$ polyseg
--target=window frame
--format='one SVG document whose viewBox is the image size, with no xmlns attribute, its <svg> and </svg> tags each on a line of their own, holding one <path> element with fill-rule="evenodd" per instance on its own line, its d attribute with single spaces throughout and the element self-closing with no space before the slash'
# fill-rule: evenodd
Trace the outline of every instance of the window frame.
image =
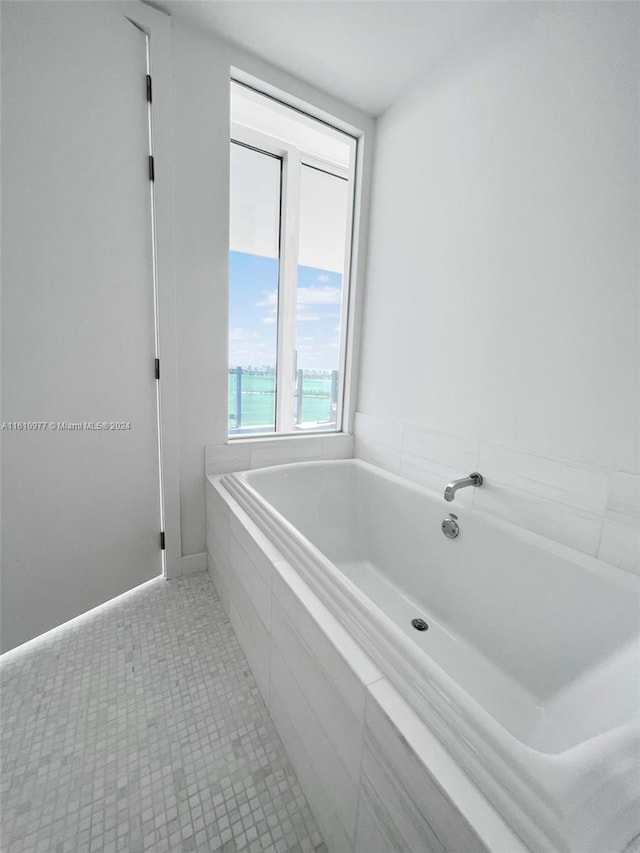
<svg viewBox="0 0 640 853">
<path fill-rule="evenodd" d="M 352 276 L 355 214 L 358 197 L 357 168 L 360 140 L 351 134 L 298 109 L 275 100 L 275 103 L 293 110 L 342 134 L 349 140 L 351 151 L 349 167 L 315 155 L 291 143 L 247 125 L 232 121 L 230 125 L 230 145 L 235 143 L 278 158 L 281 163 L 280 222 L 275 401 L 274 433 L 248 433 L 228 436 L 228 441 L 278 438 L 282 436 L 316 435 L 321 437 L 344 432 L 346 415 L 347 363 L 347 352 L 352 323 L 350 313 L 353 302 L 352 292 L 354 284 Z M 345 230 L 345 255 L 342 281 L 339 347 L 337 408 L 335 430 L 310 430 L 296 429 L 294 422 L 294 404 L 297 361 L 296 336 L 297 318 L 297 271 L 299 255 L 300 194 L 301 172 L 303 167 L 309 167 L 348 181 L 350 189 Z M 261 98 L 275 99 L 256 91 Z"/>
</svg>

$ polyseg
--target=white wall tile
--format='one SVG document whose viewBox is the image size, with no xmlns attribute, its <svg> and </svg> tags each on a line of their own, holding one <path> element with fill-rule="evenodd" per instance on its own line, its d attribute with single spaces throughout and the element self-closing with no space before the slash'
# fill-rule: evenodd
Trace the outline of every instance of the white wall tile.
<svg viewBox="0 0 640 853">
<path fill-rule="evenodd" d="M 272 698 L 272 707 L 275 702 L 277 708 L 286 708 L 286 714 L 298 738 L 302 742 L 304 751 L 327 798 L 333 811 L 349 841 L 349 850 L 352 846 L 355 834 L 358 793 L 358 787 L 348 774 L 325 732 L 276 646 L 272 645 L 271 652 L 271 676 L 270 691 Z M 295 768 L 297 769 L 295 759 L 291 756 Z M 275 713 L 274 718 L 277 724 L 278 717 Z"/>
<path fill-rule="evenodd" d="M 357 458 L 369 463 L 385 469 L 393 473 L 399 473 L 400 469 L 401 455 L 400 450 L 388 447 L 363 438 L 356 437 L 354 451 Z"/>
<path fill-rule="evenodd" d="M 263 572 L 258 569 L 236 537 L 232 533 L 231 542 L 231 564 L 237 584 L 241 585 L 247 595 L 253 604 L 258 615 L 268 630 L 270 625 L 271 609 L 270 575 L 265 579 Z"/>
<path fill-rule="evenodd" d="M 218 555 L 223 552 L 218 542 L 215 534 L 211 525 L 208 522 L 207 527 L 207 552 L 209 557 L 216 559 Z"/>
<path fill-rule="evenodd" d="M 216 491 L 214 487 L 209 484 L 207 488 L 207 505 L 206 509 L 207 517 L 207 541 L 214 535 L 223 552 L 230 558 L 230 529 L 229 518 L 230 508 L 224 501 Z"/>
<path fill-rule="evenodd" d="M 321 436 L 283 438 L 251 442 L 251 469 L 300 461 L 318 460 L 323 458 L 323 440 Z"/>
<path fill-rule="evenodd" d="M 448 482 L 478 470 L 486 480 L 481 488 L 458 491 L 455 501 L 501 518 L 592 556 L 597 556 L 624 568 L 637 571 L 637 523 L 640 518 L 640 476 L 534 454 L 463 436 L 452 435 L 421 425 L 356 412 L 354 456 L 395 473 L 438 493 L 442 493 Z"/>
<path fill-rule="evenodd" d="M 521 494 L 529 494 L 532 498 L 559 504 L 596 515 L 602 515 L 605 509 L 609 487 L 609 473 L 603 469 L 527 453 L 483 442 L 480 449 L 478 471 L 493 485 L 505 486 Z"/>
<path fill-rule="evenodd" d="M 408 849 L 428 850 L 434 833 L 446 851 L 481 853 L 489 849 L 497 853 L 525 853 L 525 848 L 435 737 L 389 683 L 383 679 L 370 687 L 367 705 L 362 775 L 369 789 L 368 798 L 385 810 L 387 820 L 395 824 Z M 428 843 L 425 848 L 420 846 L 420 837 Z"/>
<path fill-rule="evenodd" d="M 357 438 L 393 449 L 400 450 L 402 445 L 403 427 L 403 421 L 369 415 L 359 411 L 355 413 L 354 426 L 354 434 Z"/>
<path fill-rule="evenodd" d="M 611 474 L 610 493 L 602 529 L 602 535 L 598 556 L 603 560 L 626 570 L 640 574 L 640 476 L 617 472 Z"/>
<path fill-rule="evenodd" d="M 216 474 L 207 476 L 206 487 L 206 494 L 207 498 L 222 511 L 228 511 L 231 506 L 238 505 L 235 500 L 221 484 L 222 474 Z"/>
<path fill-rule="evenodd" d="M 605 518 L 603 526 L 602 535 L 598 556 L 603 560 L 631 572 L 640 574 L 640 523 L 619 516 Z"/>
<path fill-rule="evenodd" d="M 347 459 L 353 457 L 354 440 L 353 435 L 349 434 L 339 433 L 337 434 L 323 437 L 322 442 L 322 458 L 327 460 L 332 459 Z"/>
<path fill-rule="evenodd" d="M 220 492 L 216 476 L 206 482 L 206 517 L 207 521 L 206 536 L 208 559 L 208 569 L 227 615 L 230 616 L 230 600 L 232 571 L 230 561 L 231 550 L 229 516 L 231 507 L 236 505 L 231 496 L 227 501 Z"/>
<path fill-rule="evenodd" d="M 448 483 L 455 479 L 467 476 L 476 468 L 467 466 L 467 470 L 449 467 L 431 459 L 406 453 L 402 453 L 399 472 L 401 476 L 432 490 L 444 497 L 444 490 Z M 455 505 L 471 506 L 474 500 L 474 496 L 477 489 L 473 488 L 467 488 L 457 492 L 455 496 Z"/>
<path fill-rule="evenodd" d="M 225 568 L 230 565 L 230 558 L 222 546 L 220 541 L 210 526 L 207 531 L 207 542 L 208 556 L 213 559 L 216 565 L 223 564 Z"/>
<path fill-rule="evenodd" d="M 352 853 L 352 844 L 336 811 L 305 749 L 305 745 L 289 715 L 289 703 L 287 697 L 272 689 L 270 697 L 270 713 L 286 749 L 287 755 L 293 766 L 299 781 L 310 803 L 328 849 L 329 853 Z"/>
<path fill-rule="evenodd" d="M 394 825 L 408 849 L 427 853 L 432 850 L 473 851 L 479 853 L 486 849 L 458 811 L 440 789 L 426 767 L 408 745 L 405 734 L 400 732 L 375 699 L 371 698 L 368 704 L 362 772 L 368 788 L 369 806 L 382 811 L 384 822 Z M 442 848 L 437 848 L 437 838 L 442 844 Z"/>
<path fill-rule="evenodd" d="M 387 853 L 446 853 L 436 834 L 420 809 L 406 791 L 392 768 L 385 764 L 369 747 L 365 747 L 363 758 L 362 779 L 359 803 L 355 853 L 370 853 L 377 850 Z"/>
<path fill-rule="evenodd" d="M 225 580 L 225 574 L 221 569 L 219 561 L 209 551 L 208 556 L 208 573 L 212 580 L 226 614 L 228 618 L 230 614 L 230 599 L 228 589 Z"/>
<path fill-rule="evenodd" d="M 268 699 L 269 679 L 269 641 L 271 596 L 270 591 L 270 579 L 271 565 L 264 553 L 239 521 L 237 504 L 218 491 L 212 483 L 207 484 L 207 542 L 209 557 L 209 570 L 260 689 L 264 697 Z M 233 535 L 231 529 L 231 520 L 233 520 Z"/>
<path fill-rule="evenodd" d="M 362 722 L 364 718 L 366 692 L 364 688 L 382 677 L 380 670 L 374 665 L 359 645 L 312 592 L 296 571 L 285 560 L 274 563 L 272 578 L 272 592 L 274 605 L 278 604 L 298 636 L 305 642 L 317 661 L 356 718 Z"/>
<path fill-rule="evenodd" d="M 407 454 L 435 461 L 451 469 L 468 474 L 476 470 L 478 466 L 479 442 L 471 437 L 456 436 L 426 428 L 420 425 L 408 424 L 404 427 L 402 448 L 403 456 Z"/>
<path fill-rule="evenodd" d="M 240 508 L 233 508 L 230 513 L 230 524 L 231 536 L 236 538 L 246 552 L 258 572 L 262 577 L 264 581 L 270 588 L 271 582 L 272 563 L 277 560 L 282 559 L 282 555 L 266 536 L 248 516 Z"/>
<path fill-rule="evenodd" d="M 474 501 L 474 508 L 496 516 L 592 556 L 596 556 L 602 523 L 601 517 L 577 510 L 561 504 L 544 500 L 529 493 L 522 493 L 488 480 L 483 486 L 475 490 Z"/>
<path fill-rule="evenodd" d="M 326 434 L 302 435 L 290 437 L 261 439 L 232 441 L 221 445 L 210 445 L 205 448 L 205 466 L 207 475 L 212 475 L 301 461 L 353 458 L 354 436 L 342 433 Z"/>
<path fill-rule="evenodd" d="M 483 487 L 458 491 L 454 500 L 460 505 L 475 507 L 591 555 L 597 554 L 609 484 L 609 474 L 601 469 L 541 457 L 490 444 L 480 443 L 470 438 L 450 435 L 414 424 L 406 424 L 402 432 L 397 421 L 357 413 L 355 425 L 355 456 L 440 493 L 450 481 L 479 470 L 485 478 Z M 401 450 L 396 446 L 401 439 Z"/>
<path fill-rule="evenodd" d="M 356 457 L 403 476 L 410 480 L 438 492 L 443 492 L 445 487 L 451 480 L 467 475 L 478 468 L 478 442 L 473 439 L 449 435 L 414 424 L 404 424 L 397 420 L 375 417 L 357 411 L 355 421 L 355 437 L 354 452 Z M 459 503 L 469 505 L 473 500 L 473 492 L 455 496 Z"/>
<path fill-rule="evenodd" d="M 226 473 L 243 470 L 250 468 L 251 455 L 249 446 L 241 442 L 219 445 L 212 445 L 205 447 L 205 465 L 206 475 L 211 474 Z"/>
<path fill-rule="evenodd" d="M 352 686 L 361 689 L 361 702 L 355 714 L 333 681 L 331 673 L 324 668 L 315 654 L 318 637 L 311 643 L 307 641 L 308 632 L 301 634 L 289 621 L 282 607 L 274 599 L 272 607 L 271 637 L 273 646 L 278 649 L 303 695 L 344 768 L 356 787 L 359 782 L 359 775 L 364 717 L 365 687 L 357 683 Z M 344 680 L 345 674 L 343 670 L 340 674 Z M 351 698 L 353 689 L 347 692 Z M 356 681 L 352 673 L 351 678 Z"/>
<path fill-rule="evenodd" d="M 267 705 L 269 700 L 270 670 L 270 651 L 269 632 L 263 620 L 240 583 L 232 582 L 232 587 L 230 591 L 230 621 L 246 657 L 257 684 Z"/>
<path fill-rule="evenodd" d="M 607 514 L 625 517 L 640 524 L 640 476 L 617 472 L 611 474 L 610 492 L 607 507 Z"/>
<path fill-rule="evenodd" d="M 485 479 L 483 486 L 476 490 L 473 506 L 592 556 L 597 554 L 609 484 L 609 473 L 604 470 L 561 460 L 539 456 L 487 443 L 481 443 L 478 469 Z"/>
</svg>

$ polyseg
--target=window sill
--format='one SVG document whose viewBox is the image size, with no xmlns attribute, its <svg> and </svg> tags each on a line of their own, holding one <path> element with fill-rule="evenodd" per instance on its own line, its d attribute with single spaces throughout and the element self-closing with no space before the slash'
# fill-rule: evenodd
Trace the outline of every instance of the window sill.
<svg viewBox="0 0 640 853">
<path fill-rule="evenodd" d="M 264 467 L 292 462 L 352 458 L 354 438 L 351 434 L 336 432 L 337 433 L 283 434 L 257 437 L 253 436 L 229 438 L 225 444 L 206 446 L 205 451 L 205 470 L 207 475 Z"/>
<path fill-rule="evenodd" d="M 339 431 L 318 431 L 310 432 L 297 431 L 289 433 L 270 433 L 260 434 L 232 435 L 228 436 L 227 444 L 232 444 L 238 442 L 253 442 L 257 443 L 266 442 L 275 442 L 289 440 L 328 439 L 343 437 L 350 434 Z"/>
</svg>

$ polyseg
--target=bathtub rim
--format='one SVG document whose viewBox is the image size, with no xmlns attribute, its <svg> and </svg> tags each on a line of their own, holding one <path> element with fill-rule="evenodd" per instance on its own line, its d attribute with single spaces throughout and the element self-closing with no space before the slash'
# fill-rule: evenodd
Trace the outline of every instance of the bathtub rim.
<svg viewBox="0 0 640 853">
<path fill-rule="evenodd" d="M 481 849 L 487 853 L 531 853 L 531 849 L 497 810 L 435 735 L 375 665 L 368 653 L 334 616 L 294 567 L 257 525 L 255 521 L 230 495 L 219 483 L 222 474 L 208 475 L 207 500 L 212 502 L 219 522 L 224 524 L 232 539 L 247 533 L 271 567 L 271 598 L 283 608 L 279 587 L 285 586 L 327 643 L 331 646 L 364 692 L 365 699 L 362 720 L 362 749 L 365 745 L 368 709 L 373 704 L 386 716 L 402 741 L 451 805 L 477 834 Z M 233 558 L 223 542 L 215 535 L 208 542 L 209 562 L 208 571 L 218 591 L 223 591 L 228 616 L 233 601 L 235 581 L 228 585 L 228 573 L 234 571 Z M 360 787 L 366 786 L 361 765 Z M 310 805 L 314 808 L 313 798 L 310 794 Z M 270 700 L 263 694 L 268 707 Z"/>
<path fill-rule="evenodd" d="M 524 744 L 500 724 L 474 699 L 411 641 L 402 630 L 251 485 L 251 474 L 268 469 L 254 469 L 230 474 L 209 476 L 209 480 L 234 510 L 241 509 L 299 575 L 312 592 L 347 631 L 382 672 L 384 677 L 419 717 L 476 785 L 514 832 L 543 849 L 551 843 L 559 849 L 567 849 L 566 817 L 579 803 L 572 802 L 571 789 L 574 782 L 570 758 L 583 749 L 593 738 L 557 753 L 544 753 Z M 604 570 L 595 559 L 499 519 L 486 520 L 524 540 L 571 559 L 600 574 Z M 435 499 L 435 492 L 359 459 L 300 462 L 268 467 L 284 470 L 304 466 L 350 465 L 365 466 L 377 475 Z M 615 575 L 633 586 L 634 577 L 613 566 Z M 628 726 L 612 729 L 614 736 L 626 737 Z M 373 634 L 369 629 L 372 616 L 383 630 Z M 444 722 L 453 715 L 455 723 Z"/>
</svg>

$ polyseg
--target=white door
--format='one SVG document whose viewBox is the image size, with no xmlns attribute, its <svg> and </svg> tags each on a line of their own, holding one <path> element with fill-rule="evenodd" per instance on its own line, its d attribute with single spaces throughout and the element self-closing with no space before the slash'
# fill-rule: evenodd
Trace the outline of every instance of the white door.
<svg viewBox="0 0 640 853">
<path fill-rule="evenodd" d="M 154 314 L 145 35 L 128 20 L 118 3 L 2 2 L 2 214 L 3 245 L 2 550 L 2 651 L 13 647 L 161 573 L 159 473 L 156 404 Z M 84 428 L 85 423 L 115 425 L 103 430 Z M 83 428 L 66 429 L 57 424 L 83 424 Z"/>
</svg>

